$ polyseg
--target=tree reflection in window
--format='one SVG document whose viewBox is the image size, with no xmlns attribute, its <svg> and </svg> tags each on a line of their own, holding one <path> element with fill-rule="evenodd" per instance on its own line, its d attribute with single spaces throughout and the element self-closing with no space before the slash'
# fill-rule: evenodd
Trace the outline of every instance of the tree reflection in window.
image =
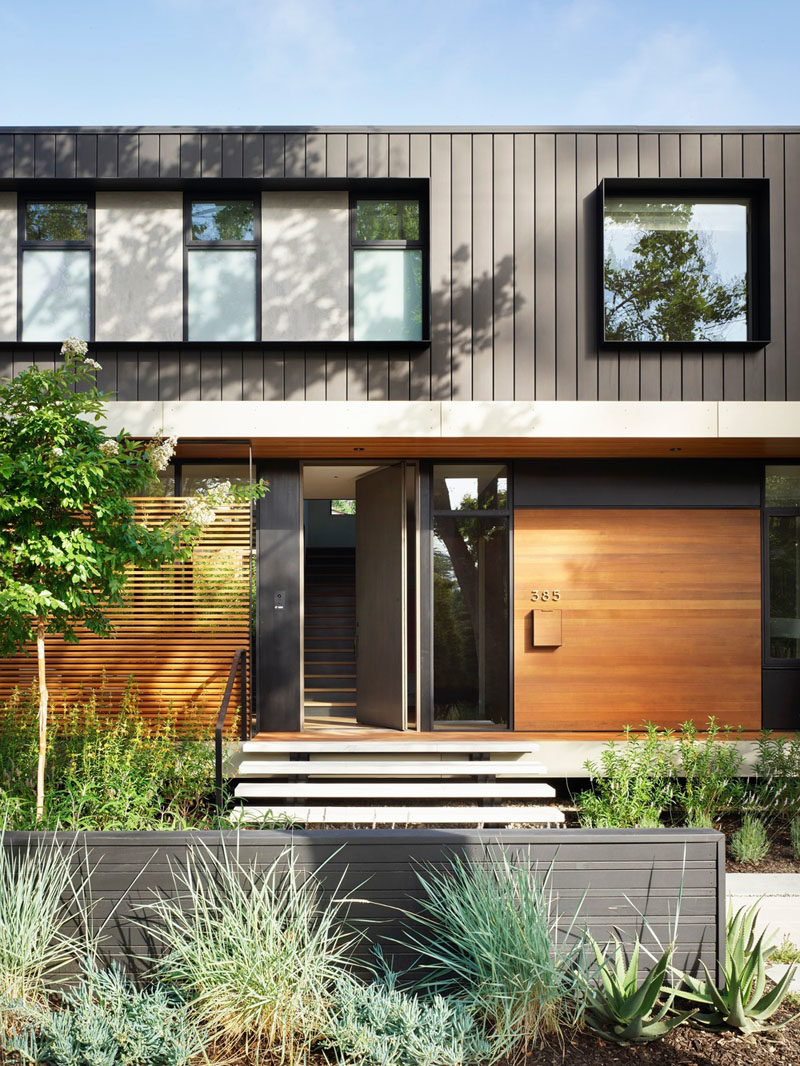
<svg viewBox="0 0 800 1066">
<path fill-rule="evenodd" d="M 625 197 L 606 200 L 604 218 L 604 310 L 605 340 L 628 342 L 697 342 L 742 341 L 748 338 L 747 308 L 748 201 L 709 202 L 696 199 L 647 200 Z"/>
<path fill-rule="evenodd" d="M 500 465 L 435 465 L 434 470 L 434 720 L 440 722 L 471 722 L 506 727 L 509 723 L 509 535 L 507 467 Z"/>
</svg>

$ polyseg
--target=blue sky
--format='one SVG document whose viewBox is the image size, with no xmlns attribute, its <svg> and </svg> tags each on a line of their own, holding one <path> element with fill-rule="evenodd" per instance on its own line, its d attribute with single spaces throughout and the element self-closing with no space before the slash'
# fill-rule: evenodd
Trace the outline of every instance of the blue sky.
<svg viewBox="0 0 800 1066">
<path fill-rule="evenodd" d="M 637 124 L 800 124 L 798 73 L 800 3 L 775 0 L 692 0 L 551 0 L 204 0 L 59 0 L 0 0 L 0 37 L 4 59 L 0 71 L 0 125 L 190 124 L 263 125 L 384 124 L 546 125 Z"/>
</svg>

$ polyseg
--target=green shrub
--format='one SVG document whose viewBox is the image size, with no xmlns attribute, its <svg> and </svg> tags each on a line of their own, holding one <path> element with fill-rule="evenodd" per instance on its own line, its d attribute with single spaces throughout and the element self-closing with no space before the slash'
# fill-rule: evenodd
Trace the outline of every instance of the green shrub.
<svg viewBox="0 0 800 1066">
<path fill-rule="evenodd" d="M 334 986 L 326 1042 L 336 1060 L 361 1066 L 463 1066 L 488 1061 L 492 1056 L 492 1046 L 482 1035 L 472 1015 L 462 1002 L 437 996 L 427 1001 L 396 989 L 392 976 L 388 974 L 387 981 L 364 985 L 349 977 L 342 977 Z"/>
<path fill-rule="evenodd" d="M 646 723 L 644 736 L 635 735 L 630 726 L 625 728 L 624 743 L 609 742 L 600 754 L 600 766 L 589 760 L 584 764 L 592 780 L 593 789 L 582 793 L 576 798 L 581 826 L 620 828 L 634 827 L 651 828 L 661 824 L 662 817 L 673 801 L 675 783 L 670 730 L 661 731 L 652 723 Z"/>
<path fill-rule="evenodd" d="M 183 1066 L 203 1050 L 203 1042 L 184 1005 L 172 994 L 157 986 L 151 990 L 139 991 L 119 969 L 115 967 L 105 972 L 89 969 L 82 984 L 61 994 L 59 1009 L 51 1011 L 43 1008 L 31 1015 L 22 1013 L 23 1023 L 20 1031 L 3 1037 L 3 1049 L 7 1056 L 17 1057 L 24 1062 L 63 1066 Z"/>
<path fill-rule="evenodd" d="M 203 846 L 191 853 L 184 868 L 174 871 L 174 893 L 151 906 L 160 923 L 151 929 L 167 949 L 156 970 L 164 981 L 184 994 L 221 1054 L 244 1052 L 255 1061 L 275 1058 L 292 1063 L 307 1061 L 313 1045 L 327 1030 L 328 1006 L 332 990 L 345 971 L 355 937 L 344 928 L 345 901 L 337 901 L 321 906 L 315 879 L 301 880 L 291 851 L 281 856 L 265 871 L 240 864 L 237 854 L 224 850 L 219 857 Z"/>
<path fill-rule="evenodd" d="M 754 799 L 765 821 L 789 822 L 800 809 L 800 732 L 791 738 L 775 736 L 767 730 L 761 736 L 758 743 L 758 753 L 755 765 Z"/>
<path fill-rule="evenodd" d="M 739 806 L 744 794 L 744 786 L 739 774 L 743 758 L 734 741 L 740 735 L 728 727 L 721 729 L 712 716 L 708 722 L 705 739 L 698 741 L 696 728 L 691 720 L 682 724 L 677 744 L 678 778 L 675 784 L 674 801 L 683 812 L 683 820 L 687 826 L 702 828 L 713 826 L 722 813 Z"/>
<path fill-rule="evenodd" d="M 795 815 L 790 822 L 790 837 L 793 854 L 795 859 L 800 860 L 800 815 Z"/>
<path fill-rule="evenodd" d="M 137 830 L 190 821 L 204 795 L 213 788 L 213 755 L 209 746 L 188 729 L 178 731 L 174 717 L 165 716 L 151 724 L 138 711 L 136 687 L 131 685 L 123 696 L 118 714 L 112 715 L 100 708 L 94 693 L 82 704 L 73 705 L 62 717 L 54 734 L 51 778 L 47 794 L 47 823 L 75 830 L 90 829 Z"/>
<path fill-rule="evenodd" d="M 497 1054 L 527 1049 L 548 1033 L 562 1040 L 564 1031 L 578 1026 L 583 1008 L 582 983 L 586 975 L 585 935 L 575 931 L 575 921 L 559 936 L 560 921 L 545 877 L 540 876 L 529 858 L 515 857 L 513 864 L 506 856 L 487 865 L 467 864 L 456 856 L 448 870 L 426 869 L 419 872 L 422 910 L 406 933 L 406 942 L 420 954 L 421 968 L 428 973 L 421 987 L 430 993 L 458 995 L 491 1035 Z"/>
<path fill-rule="evenodd" d="M 16 849 L 6 846 L 0 832 L 0 998 L 32 1002 L 44 997 L 62 977 L 56 972 L 68 964 L 73 964 L 92 946 L 79 938 L 88 925 L 81 897 L 83 885 L 75 882 L 71 873 L 71 853 L 55 843 L 51 846 Z"/>
<path fill-rule="evenodd" d="M 741 827 L 731 835 L 730 844 L 731 853 L 737 862 L 753 864 L 760 862 L 768 854 L 770 847 L 768 836 L 764 825 L 761 819 L 751 814 L 746 814 L 743 818 Z"/>
</svg>

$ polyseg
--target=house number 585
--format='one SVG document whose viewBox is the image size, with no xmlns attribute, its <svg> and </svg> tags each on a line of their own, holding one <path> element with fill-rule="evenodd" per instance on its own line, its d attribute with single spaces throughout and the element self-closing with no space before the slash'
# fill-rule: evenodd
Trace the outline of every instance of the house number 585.
<svg viewBox="0 0 800 1066">
<path fill-rule="evenodd" d="M 539 602 L 558 601 L 561 597 L 561 592 L 557 589 L 549 590 L 545 589 L 543 590 L 532 590 L 531 593 L 530 598 L 532 602 Z"/>
</svg>

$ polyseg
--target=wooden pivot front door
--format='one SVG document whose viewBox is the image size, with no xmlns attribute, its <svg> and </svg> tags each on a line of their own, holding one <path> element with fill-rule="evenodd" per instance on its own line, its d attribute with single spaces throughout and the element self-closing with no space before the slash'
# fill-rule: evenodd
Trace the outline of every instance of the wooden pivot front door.
<svg viewBox="0 0 800 1066">
<path fill-rule="evenodd" d="M 407 582 L 405 469 L 402 463 L 363 476 L 356 481 L 356 709 L 358 722 L 367 725 L 404 730 L 407 726 Z"/>
</svg>

